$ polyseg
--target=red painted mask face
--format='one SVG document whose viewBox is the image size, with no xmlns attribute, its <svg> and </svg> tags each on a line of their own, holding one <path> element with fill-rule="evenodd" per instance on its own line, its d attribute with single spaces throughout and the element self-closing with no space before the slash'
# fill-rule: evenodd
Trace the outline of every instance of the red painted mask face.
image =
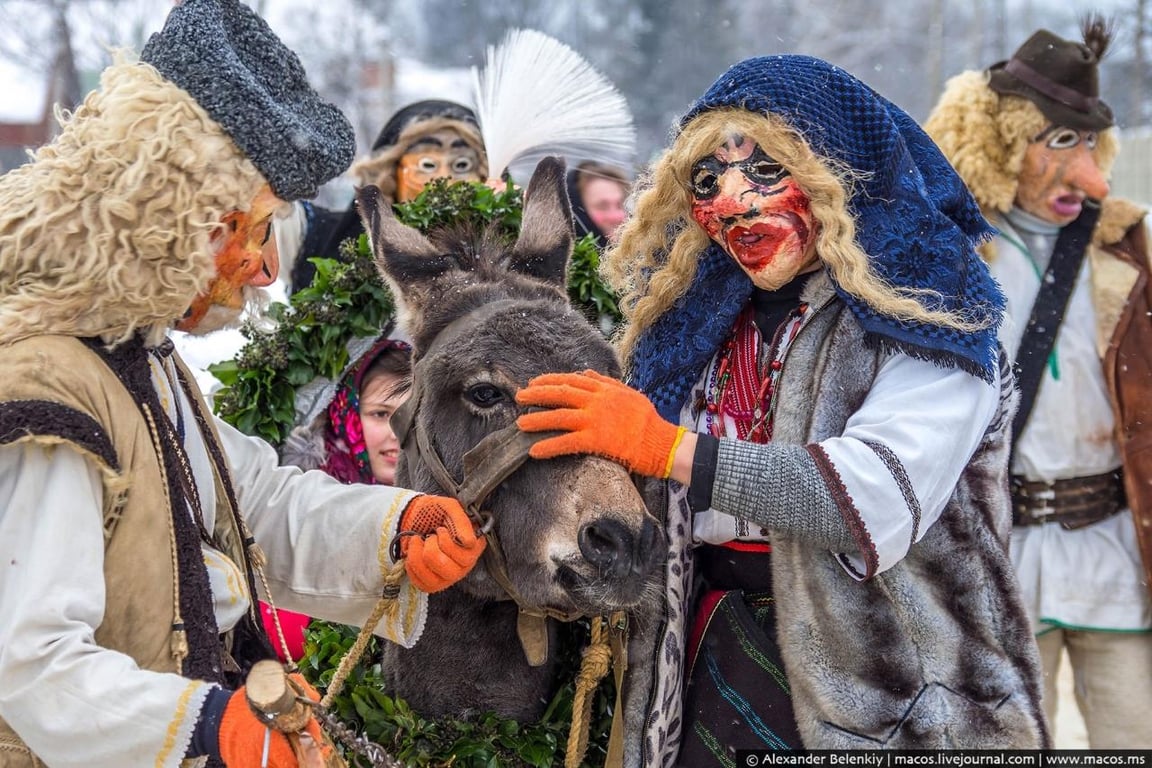
<svg viewBox="0 0 1152 768">
<path fill-rule="evenodd" d="M 815 248 L 817 226 L 811 212 L 809 198 L 792 179 L 790 173 L 751 140 L 734 134 L 712 154 L 697 161 L 691 169 L 692 214 L 695 221 L 733 258 L 759 288 L 773 291 L 803 272 L 812 271 L 818 264 Z"/>
<path fill-rule="evenodd" d="M 270 187 L 266 185 L 255 197 L 248 212 L 234 211 L 223 216 L 224 231 L 217 237 L 216 274 L 206 291 L 195 299 L 186 314 L 175 327 L 180 331 L 213 330 L 224 325 L 223 316 L 234 319 L 243 308 L 245 300 L 244 292 L 247 287 L 266 287 L 275 281 L 279 269 L 278 254 L 272 232 L 272 219 L 277 209 L 285 203 L 274 195 Z M 205 328 L 201 321 L 211 312 L 216 319 L 211 322 L 212 328 Z"/>
<path fill-rule="evenodd" d="M 1069 224 L 1079 216 L 1085 198 L 1100 200 L 1107 196 L 1109 187 L 1093 153 L 1098 140 L 1097 133 L 1056 126 L 1051 126 L 1036 137 L 1026 149 L 1018 179 L 1016 206 L 1042 220 L 1061 226 Z"/>
</svg>

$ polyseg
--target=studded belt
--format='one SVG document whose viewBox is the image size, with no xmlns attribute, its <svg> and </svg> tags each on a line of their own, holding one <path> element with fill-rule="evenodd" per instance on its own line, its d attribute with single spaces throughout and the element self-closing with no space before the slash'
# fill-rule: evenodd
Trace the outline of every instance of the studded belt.
<svg viewBox="0 0 1152 768">
<path fill-rule="evenodd" d="M 1056 480 L 1051 482 L 1025 480 L 1022 476 L 1012 476 L 1011 483 L 1014 526 L 1028 526 L 1055 523 L 1069 530 L 1082 528 L 1117 514 L 1127 507 L 1127 502 L 1121 469 L 1104 474 Z"/>
</svg>

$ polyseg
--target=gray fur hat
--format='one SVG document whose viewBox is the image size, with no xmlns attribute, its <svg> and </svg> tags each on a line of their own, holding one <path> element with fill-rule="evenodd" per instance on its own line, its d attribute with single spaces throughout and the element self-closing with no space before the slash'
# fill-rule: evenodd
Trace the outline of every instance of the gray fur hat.
<svg viewBox="0 0 1152 768">
<path fill-rule="evenodd" d="M 321 99 L 310 85 L 297 55 L 285 46 L 260 16 L 237 0 L 185 0 L 171 10 L 161 31 L 151 36 L 140 58 L 157 69 L 164 77 L 190 94 L 227 133 L 265 177 L 278 197 L 287 200 L 315 197 L 320 185 L 346 170 L 355 155 L 355 135 L 346 117 L 333 105 Z"/>
</svg>

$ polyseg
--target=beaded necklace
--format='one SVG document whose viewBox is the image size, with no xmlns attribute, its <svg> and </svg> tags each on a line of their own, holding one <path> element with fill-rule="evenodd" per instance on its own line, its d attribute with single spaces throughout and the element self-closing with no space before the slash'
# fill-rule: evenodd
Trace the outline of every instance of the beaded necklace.
<svg viewBox="0 0 1152 768">
<path fill-rule="evenodd" d="M 755 313 L 751 304 L 742 310 L 731 332 L 722 345 L 704 393 L 705 420 L 709 433 L 716 437 L 724 437 L 726 433 L 724 417 L 729 415 L 736 425 L 737 439 L 764 444 L 771 440 L 773 424 L 773 399 L 783 367 L 778 355 L 786 334 L 788 345 L 792 342 L 802 323 L 798 322 L 807 311 L 807 304 L 801 304 L 777 327 L 763 365 L 759 362 L 763 339 L 755 321 Z"/>
<path fill-rule="evenodd" d="M 149 356 L 149 364 L 160 371 L 162 385 L 158 393 L 162 405 L 158 421 L 162 438 L 166 440 L 174 451 L 180 472 L 177 477 L 187 504 L 199 531 L 201 540 L 214 548 L 223 549 L 207 526 L 198 488 L 184 443 L 186 432 L 183 410 L 170 366 L 171 342 L 167 341 L 165 345 Z"/>
</svg>

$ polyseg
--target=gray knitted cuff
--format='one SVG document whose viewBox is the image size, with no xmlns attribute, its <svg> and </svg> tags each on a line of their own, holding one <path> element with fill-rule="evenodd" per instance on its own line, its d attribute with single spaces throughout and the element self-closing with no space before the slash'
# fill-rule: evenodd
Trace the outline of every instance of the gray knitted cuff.
<svg viewBox="0 0 1152 768">
<path fill-rule="evenodd" d="M 857 544 L 844 521 L 843 516 L 808 451 L 799 445 L 757 444 L 723 438 L 720 444 L 711 504 L 715 510 L 754 522 L 771 530 L 778 530 L 837 552 L 857 551 Z"/>
</svg>

